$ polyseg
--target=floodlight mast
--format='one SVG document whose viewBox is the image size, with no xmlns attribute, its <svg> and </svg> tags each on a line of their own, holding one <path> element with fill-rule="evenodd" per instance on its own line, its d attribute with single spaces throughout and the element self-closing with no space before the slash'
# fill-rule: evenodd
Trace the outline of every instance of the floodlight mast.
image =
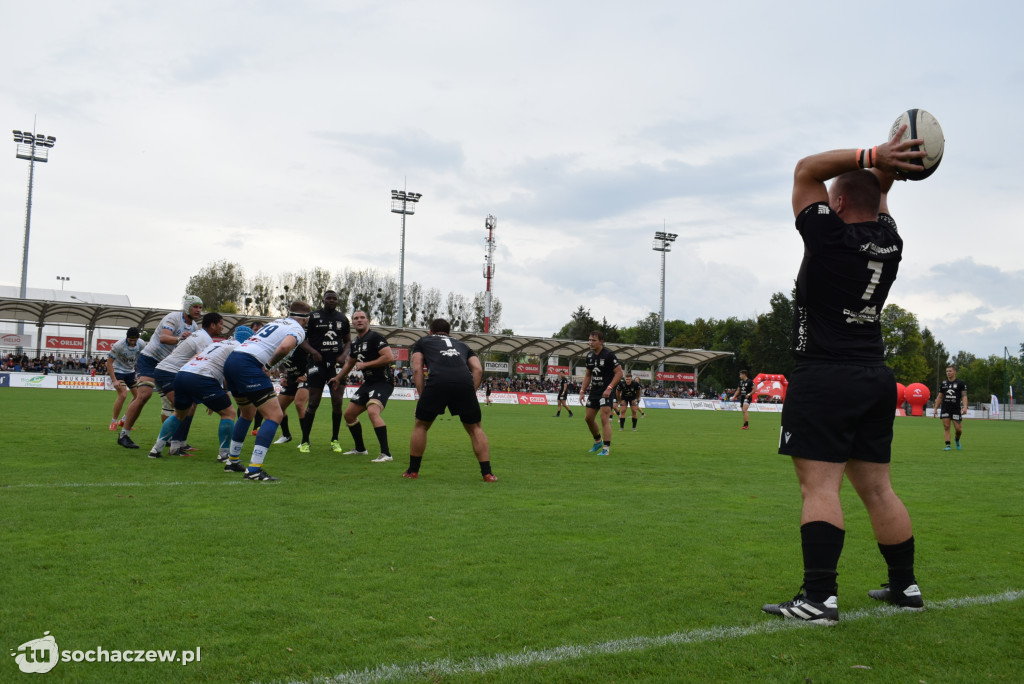
<svg viewBox="0 0 1024 684">
<path fill-rule="evenodd" d="M 665 254 L 671 250 L 671 243 L 675 241 L 678 235 L 673 233 L 669 233 L 664 231 L 656 231 L 652 249 L 661 253 L 660 305 L 660 324 L 659 347 L 665 347 L 665 303 L 666 261 Z"/>
<path fill-rule="evenodd" d="M 492 302 L 491 285 L 494 274 L 493 254 L 495 246 L 494 231 L 496 227 L 497 221 L 496 217 L 489 214 L 485 220 L 485 228 L 488 232 L 488 236 L 485 240 L 487 251 L 485 255 L 485 260 L 483 274 L 486 281 L 485 301 L 484 334 L 490 333 L 490 321 L 492 309 Z"/>
<path fill-rule="evenodd" d="M 34 166 L 36 162 L 47 163 L 49 150 L 55 146 L 56 137 L 34 132 L 35 121 L 32 132 L 17 130 L 12 130 L 16 149 L 16 158 L 29 161 L 29 175 L 23 248 L 23 256 L 19 297 L 23 299 L 27 298 L 27 276 L 30 234 L 34 176 Z M 18 321 L 18 335 L 24 335 L 24 321 Z"/>
<path fill-rule="evenodd" d="M 398 327 L 405 327 L 404 314 L 404 273 L 406 216 L 414 214 L 416 205 L 423 193 L 410 193 L 405 190 L 391 190 L 392 200 L 391 212 L 402 214 L 400 256 L 400 271 L 398 301 Z"/>
</svg>

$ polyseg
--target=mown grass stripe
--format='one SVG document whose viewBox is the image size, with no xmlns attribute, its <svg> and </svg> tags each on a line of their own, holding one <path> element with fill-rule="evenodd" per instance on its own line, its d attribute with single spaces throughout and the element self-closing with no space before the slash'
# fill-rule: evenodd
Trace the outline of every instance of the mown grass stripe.
<svg viewBox="0 0 1024 684">
<path fill-rule="evenodd" d="M 653 637 L 633 637 L 588 645 L 566 645 L 538 651 L 479 657 L 456 661 L 445 659 L 403 665 L 391 664 L 360 671 L 352 671 L 311 680 L 311 684 L 375 684 L 380 682 L 401 681 L 414 677 L 451 676 L 467 673 L 484 674 L 511 668 L 570 661 L 596 656 L 623 653 L 635 653 L 670 645 L 693 644 L 721 641 L 816 626 L 797 620 L 769 619 L 748 626 L 708 628 Z M 1024 597 L 1024 590 L 1009 590 L 1003 593 L 970 597 L 962 597 L 927 602 L 928 611 L 954 609 L 1014 601 Z M 871 618 L 882 618 L 903 613 L 900 609 L 890 606 L 881 606 L 876 608 L 841 612 L 841 622 Z M 305 684 L 297 679 L 289 684 Z"/>
</svg>

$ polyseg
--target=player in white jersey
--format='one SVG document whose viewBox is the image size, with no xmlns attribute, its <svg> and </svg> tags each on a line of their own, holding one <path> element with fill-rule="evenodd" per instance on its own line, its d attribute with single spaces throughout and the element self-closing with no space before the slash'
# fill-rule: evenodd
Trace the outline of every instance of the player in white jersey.
<svg viewBox="0 0 1024 684">
<path fill-rule="evenodd" d="M 152 458 L 159 458 L 169 436 L 175 433 L 179 425 L 190 418 L 196 404 L 202 404 L 219 414 L 221 419 L 218 429 L 219 445 L 218 462 L 226 462 L 236 414 L 230 398 L 223 386 L 224 377 L 223 372 L 224 363 L 232 351 L 252 335 L 252 329 L 246 326 L 240 326 L 235 330 L 234 338 L 211 343 L 183 365 L 174 380 L 174 414 L 166 420 L 160 434 L 149 455 Z"/>
<path fill-rule="evenodd" d="M 149 400 L 156 386 L 155 381 L 156 365 L 167 356 L 177 343 L 191 335 L 198 327 L 198 322 L 202 313 L 202 300 L 194 295 L 185 295 L 182 302 L 182 311 L 167 314 L 155 330 L 150 340 L 140 354 L 137 361 L 138 393 L 129 406 L 117 442 L 120 446 L 131 449 L 140 448 L 131 439 L 129 434 L 140 414 L 142 409 Z"/>
<path fill-rule="evenodd" d="M 244 472 L 245 479 L 257 481 L 277 481 L 262 469 L 263 460 L 284 415 L 273 385 L 265 371 L 285 358 L 304 341 L 311 308 L 305 302 L 297 301 L 291 304 L 288 316 L 269 323 L 230 354 L 224 365 L 225 383 L 236 399 L 240 415 L 235 424 L 229 454 L 229 461 L 225 466 L 225 472 Z M 239 461 L 241 450 L 251 422 L 257 411 L 265 418 L 256 436 L 256 441 L 248 468 L 243 468 Z"/>
<path fill-rule="evenodd" d="M 179 342 L 170 354 L 157 364 L 154 378 L 158 391 L 170 406 L 172 414 L 177 412 L 175 396 L 174 382 L 180 368 L 194 356 L 213 343 L 215 337 L 219 338 L 223 331 L 223 317 L 218 312 L 208 312 L 202 318 L 202 328 Z M 190 428 L 195 408 L 193 404 L 186 416 L 177 425 L 166 419 L 159 431 L 158 442 L 162 443 L 169 438 L 171 455 L 189 455 L 183 448 Z M 149 458 L 160 458 L 160 450 L 155 448 L 149 454 Z M 169 432 L 169 423 L 173 424 L 177 430 Z"/>
<path fill-rule="evenodd" d="M 114 403 L 112 419 L 109 430 L 116 431 L 119 423 L 123 425 L 123 416 L 120 422 L 118 418 L 129 390 L 134 400 L 137 394 L 136 383 L 136 362 L 143 348 L 139 342 L 140 330 L 136 327 L 132 327 L 127 330 L 125 339 L 117 341 L 108 352 L 108 358 L 106 362 L 106 371 L 112 382 L 112 388 L 118 393 Z"/>
</svg>

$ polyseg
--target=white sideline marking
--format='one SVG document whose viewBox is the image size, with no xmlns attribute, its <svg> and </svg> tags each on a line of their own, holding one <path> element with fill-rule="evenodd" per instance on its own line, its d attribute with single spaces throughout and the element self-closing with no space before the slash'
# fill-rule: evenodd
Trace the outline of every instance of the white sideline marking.
<svg viewBox="0 0 1024 684">
<path fill-rule="evenodd" d="M 317 677 L 310 681 L 315 684 L 370 683 L 407 680 L 411 678 L 440 677 L 469 673 L 485 674 L 509 668 L 570 661 L 594 656 L 621 653 L 635 653 L 668 645 L 704 643 L 804 628 L 818 628 L 801 621 L 766 617 L 765 621 L 748 626 L 701 629 L 654 637 L 635 637 L 589 645 L 568 645 L 536 651 L 471 658 L 459 661 L 446 659 L 402 665 L 381 665 L 367 670 L 346 672 L 330 677 Z M 1024 597 L 1024 591 L 1009 590 L 1003 593 L 983 596 L 955 598 L 926 603 L 928 611 L 950 609 L 1014 601 Z M 841 613 L 841 623 L 866 618 L 890 616 L 904 612 L 892 606 L 884 605 L 879 607 Z M 290 684 L 302 684 L 302 680 L 294 680 Z"/>
<path fill-rule="evenodd" d="M 204 482 L 200 481 L 186 482 L 132 482 L 110 483 L 47 483 L 43 484 L 37 483 L 4 485 L 0 485 L 0 489 L 31 488 L 94 487 L 134 487 L 157 486 L 184 486 L 207 485 L 232 485 L 243 484 L 244 480 L 233 480 L 218 482 Z"/>
</svg>

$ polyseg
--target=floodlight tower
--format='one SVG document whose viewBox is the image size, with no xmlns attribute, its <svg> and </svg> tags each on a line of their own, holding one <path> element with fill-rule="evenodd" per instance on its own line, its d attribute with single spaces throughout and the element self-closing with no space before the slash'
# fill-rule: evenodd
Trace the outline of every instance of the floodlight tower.
<svg viewBox="0 0 1024 684">
<path fill-rule="evenodd" d="M 496 227 L 497 221 L 496 217 L 489 214 L 485 220 L 485 227 L 488 233 L 485 243 L 487 249 L 483 271 L 483 274 L 486 281 L 485 306 L 484 329 L 485 334 L 489 333 L 490 320 L 492 308 L 491 282 L 494 275 L 493 255 L 495 246 L 494 231 Z"/>
<path fill-rule="evenodd" d="M 392 202 L 391 212 L 402 214 L 400 257 L 400 272 L 398 300 L 398 321 L 399 327 L 404 327 L 404 270 L 405 248 L 405 232 L 406 216 L 414 214 L 416 205 L 423 193 L 410 193 L 405 190 L 391 190 Z"/>
<path fill-rule="evenodd" d="M 34 166 L 36 162 L 47 163 L 49 150 L 54 148 L 56 137 L 34 132 L 35 123 L 32 132 L 13 130 L 13 135 L 16 146 L 16 158 L 29 161 L 30 171 L 29 176 L 23 248 L 23 256 L 19 297 L 24 300 L 27 295 L 27 275 L 34 176 Z M 24 321 L 18 321 L 18 334 L 22 335 L 24 331 Z"/>
<path fill-rule="evenodd" d="M 653 250 L 661 253 L 660 307 L 660 325 L 659 346 L 664 348 L 665 342 L 665 273 L 666 261 L 665 254 L 671 250 L 671 244 L 679 235 L 662 231 L 656 231 L 653 243 Z"/>
<path fill-rule="evenodd" d="M 56 279 L 61 282 L 61 291 L 63 292 L 64 288 L 64 284 L 72 278 L 69 277 L 57 275 Z"/>
</svg>

